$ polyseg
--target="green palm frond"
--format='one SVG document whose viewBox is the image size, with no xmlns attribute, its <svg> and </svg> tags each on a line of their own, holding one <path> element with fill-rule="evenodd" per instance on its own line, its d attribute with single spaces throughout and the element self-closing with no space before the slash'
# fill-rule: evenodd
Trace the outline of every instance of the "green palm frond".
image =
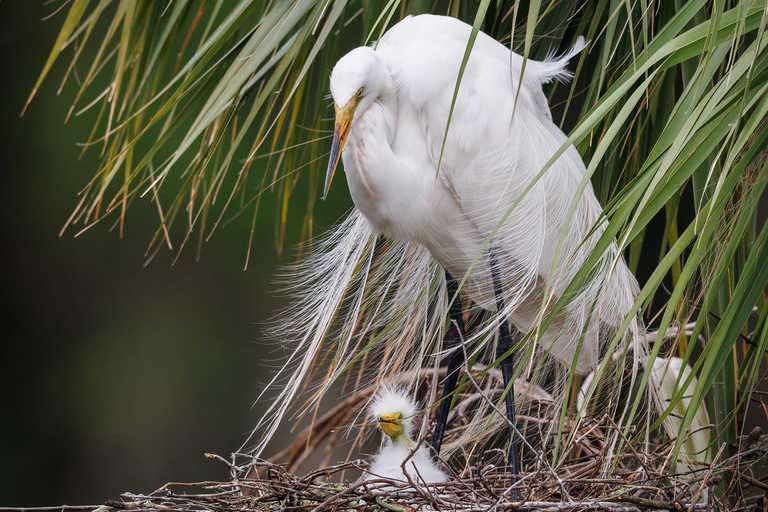
<svg viewBox="0 0 768 512">
<path fill-rule="evenodd" d="M 637 311 L 658 313 L 653 355 L 679 354 L 694 370 L 677 389 L 688 390 L 695 374 L 698 378 L 680 431 L 685 430 L 702 404 L 708 405 L 717 428 L 716 444 L 734 442 L 744 424 L 736 415 L 747 407 L 768 347 L 765 294 L 768 283 L 768 228 L 757 225 L 758 206 L 768 179 L 768 12 L 764 0 L 720 1 L 622 0 L 525 2 L 514 1 L 280 0 L 73 0 L 32 96 L 57 60 L 72 54 L 65 82 L 79 69 L 79 84 L 70 113 L 95 108 L 99 114 L 87 147 L 101 154 L 101 162 L 67 224 L 85 230 L 107 217 L 123 221 L 133 199 L 155 201 L 160 221 L 147 252 L 154 252 L 179 235 L 184 242 L 195 232 L 208 239 L 224 219 L 242 212 L 256 216 L 264 192 L 277 196 L 277 244 L 282 249 L 289 208 L 305 212 L 300 239 L 312 237 L 312 216 L 329 145 L 328 75 L 336 60 L 348 49 L 376 38 L 404 15 L 429 12 L 455 15 L 504 42 L 526 57 L 543 58 L 549 50 L 568 48 L 580 34 L 592 41 L 576 65 L 575 86 L 569 94 L 561 85 L 548 90 L 566 117 L 580 120 L 569 136 L 588 163 L 588 175 L 610 221 L 598 247 L 605 248 L 615 237 L 626 251 L 632 270 L 650 261 L 652 270 L 636 303 Z M 672 343 L 663 336 L 667 326 L 695 321 L 691 337 L 681 333 Z"/>
</svg>

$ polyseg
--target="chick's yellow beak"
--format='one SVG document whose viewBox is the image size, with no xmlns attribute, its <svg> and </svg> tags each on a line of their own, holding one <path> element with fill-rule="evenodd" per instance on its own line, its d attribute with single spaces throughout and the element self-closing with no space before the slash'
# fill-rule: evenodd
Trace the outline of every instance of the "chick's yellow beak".
<svg viewBox="0 0 768 512">
<path fill-rule="evenodd" d="M 344 107 L 340 108 L 334 103 L 335 113 L 335 123 L 333 140 L 327 172 L 322 199 L 325 200 L 345 143 L 348 136 L 354 113 L 360 98 L 357 94 Z"/>
<path fill-rule="evenodd" d="M 386 435 L 394 440 L 404 435 L 402 421 L 402 413 L 386 413 L 381 415 L 377 418 L 380 426 Z"/>
</svg>

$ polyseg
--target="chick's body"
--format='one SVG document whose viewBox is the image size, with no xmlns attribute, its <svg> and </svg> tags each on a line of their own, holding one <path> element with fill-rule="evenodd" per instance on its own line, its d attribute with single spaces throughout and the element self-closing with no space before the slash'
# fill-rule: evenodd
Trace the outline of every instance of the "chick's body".
<svg viewBox="0 0 768 512">
<path fill-rule="evenodd" d="M 407 474 L 414 483 L 423 484 L 441 483 L 447 481 L 447 475 L 434 464 L 428 449 L 422 446 L 409 458 L 412 448 L 401 444 L 395 444 L 388 439 L 375 457 L 373 462 L 367 471 L 366 480 L 372 480 L 380 477 L 409 483 L 403 471 L 403 461 L 407 460 L 405 467 Z"/>
<path fill-rule="evenodd" d="M 384 434 L 382 447 L 374 457 L 371 464 L 362 479 L 366 481 L 383 478 L 407 484 L 411 482 L 418 484 L 431 484 L 445 482 L 448 478 L 447 474 L 438 467 L 425 446 L 421 446 L 414 451 L 416 444 L 412 441 L 414 432 L 413 418 L 418 410 L 416 404 L 407 392 L 394 387 L 384 387 L 379 393 L 370 408 L 371 415 L 379 424 Z"/>
</svg>

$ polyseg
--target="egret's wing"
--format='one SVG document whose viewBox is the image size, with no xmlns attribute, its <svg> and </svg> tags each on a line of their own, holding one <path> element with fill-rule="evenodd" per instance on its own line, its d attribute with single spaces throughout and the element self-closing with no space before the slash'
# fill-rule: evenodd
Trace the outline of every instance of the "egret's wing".
<svg viewBox="0 0 768 512">
<path fill-rule="evenodd" d="M 446 127 L 461 60 L 469 35 L 469 26 L 444 17 L 439 23 L 423 15 L 399 24 L 382 39 L 378 50 L 389 65 L 398 90 L 398 127 L 392 150 L 404 160 L 420 158 L 412 167 L 436 176 L 433 204 L 435 215 L 434 238 L 422 240 L 438 261 L 459 279 L 475 264 L 464 289 L 483 308 L 495 309 L 495 303 L 487 251 L 481 253 L 482 244 L 490 234 L 496 232 L 489 246 L 497 260 L 509 317 L 523 332 L 533 329 L 545 311 L 558 300 L 603 231 L 599 227 L 589 236 L 602 211 L 589 184 L 571 214 L 567 213 L 586 171 L 577 150 L 570 146 L 537 181 L 537 175 L 567 137 L 554 125 L 540 84 L 565 75 L 567 60 L 584 47 L 583 40 L 563 58 L 541 62 L 528 60 L 521 80 L 522 58 L 480 32 L 462 78 L 447 134 Z M 569 364 L 574 361 L 580 337 L 584 337 L 576 367 L 582 373 L 597 364 L 599 353 L 598 329 L 601 322 L 616 326 L 630 308 L 637 285 L 622 261 L 619 267 L 620 279 L 610 279 L 615 254 L 605 254 L 603 267 L 567 309 L 540 337 L 556 357 Z M 588 317 L 594 306 L 598 312 L 585 330 Z M 421 127 L 418 142 L 411 127 Z M 426 148 L 420 153 L 413 148 L 421 145 Z M 398 44 L 388 44 L 390 35 Z"/>
</svg>

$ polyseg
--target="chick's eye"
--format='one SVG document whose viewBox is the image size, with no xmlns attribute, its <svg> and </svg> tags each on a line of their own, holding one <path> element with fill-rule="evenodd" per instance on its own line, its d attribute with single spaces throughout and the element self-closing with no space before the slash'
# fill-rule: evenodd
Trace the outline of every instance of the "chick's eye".
<svg viewBox="0 0 768 512">
<path fill-rule="evenodd" d="M 396 415 L 396 419 L 398 420 L 402 419 L 402 415 L 403 414 L 399 413 Z"/>
<path fill-rule="evenodd" d="M 363 90 L 362 88 L 358 91 L 357 96 L 359 98 L 361 98 L 363 94 Z"/>
</svg>

